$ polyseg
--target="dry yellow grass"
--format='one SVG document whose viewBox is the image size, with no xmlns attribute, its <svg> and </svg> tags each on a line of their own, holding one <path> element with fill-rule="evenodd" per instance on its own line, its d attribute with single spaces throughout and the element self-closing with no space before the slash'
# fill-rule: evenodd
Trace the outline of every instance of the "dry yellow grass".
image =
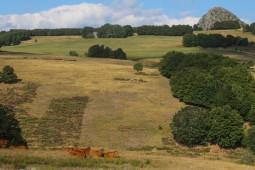
<svg viewBox="0 0 255 170">
<path fill-rule="evenodd" d="M 52 99 L 57 98 L 80 96 L 88 96 L 90 101 L 85 110 L 83 118 L 83 124 L 81 136 L 78 145 L 112 148 L 127 148 L 131 146 L 156 145 L 160 145 L 162 136 L 170 134 L 169 125 L 172 115 L 185 105 L 172 97 L 168 81 L 165 77 L 160 76 L 157 69 L 145 68 L 144 72 L 148 74 L 153 73 L 158 76 L 136 75 L 133 69 L 134 62 L 130 61 L 125 61 L 105 59 L 74 58 L 63 57 L 62 60 L 54 60 L 45 56 L 41 56 L 41 59 L 33 59 L 29 57 L 26 59 L 18 57 L 14 59 L 1 59 L 0 66 L 9 65 L 13 66 L 17 75 L 21 78 L 23 82 L 34 82 L 40 85 L 37 90 L 35 98 L 32 103 L 26 103 L 19 106 L 27 111 L 29 115 L 39 117 L 44 116 Z M 131 81 L 126 81 L 114 80 L 114 78 L 129 78 Z M 159 125 L 163 127 L 163 132 L 158 129 Z M 71 59 L 75 59 L 77 61 L 66 61 Z M 147 82 L 138 82 L 141 79 Z M 6 85 L 0 84 L 1 88 Z"/>
<path fill-rule="evenodd" d="M 144 169 L 151 170 L 155 169 L 162 170 L 218 170 L 252 170 L 255 168 L 252 166 L 238 164 L 233 161 L 213 160 L 201 158 L 181 157 L 173 156 L 166 154 L 162 153 L 146 152 L 137 152 L 123 151 L 119 151 L 121 157 L 127 160 L 137 160 L 143 162 L 150 160 L 150 162 L 147 166 L 143 168 L 133 167 L 125 167 L 128 169 Z M 34 150 L 22 151 L 0 150 L 0 154 L 7 156 L 12 156 L 13 158 L 22 157 L 29 157 L 34 158 L 32 157 L 38 158 L 57 159 L 55 160 L 61 159 L 62 163 L 65 159 L 67 164 L 70 159 L 75 158 L 67 153 L 68 152 L 54 150 L 50 151 Z M 54 170 L 67 169 L 73 169 L 75 168 L 53 167 L 50 165 L 44 166 L 46 165 L 37 164 L 33 165 L 27 165 L 28 169 L 32 167 L 42 169 L 50 169 Z M 121 166 L 118 167 L 113 168 L 118 170 Z M 74 169 L 85 169 L 78 167 Z M 9 166 L 10 167 L 5 169 L 13 169 Z M 76 159 L 81 159 L 80 157 Z M 99 158 L 102 159 L 104 158 Z"/>
</svg>

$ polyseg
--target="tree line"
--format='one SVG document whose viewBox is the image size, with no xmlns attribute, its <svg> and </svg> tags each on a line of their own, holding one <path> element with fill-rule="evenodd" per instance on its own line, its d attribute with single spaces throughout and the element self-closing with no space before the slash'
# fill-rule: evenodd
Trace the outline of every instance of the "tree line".
<svg viewBox="0 0 255 170">
<path fill-rule="evenodd" d="M 199 145 L 207 142 L 218 145 L 225 148 L 232 148 L 244 145 L 243 140 L 249 138 L 249 135 L 245 135 L 242 126 L 244 121 L 247 121 L 255 125 L 255 82 L 248 70 L 249 67 L 255 63 L 242 62 L 219 55 L 208 54 L 204 53 L 190 54 L 186 54 L 179 52 L 169 52 L 164 57 L 160 64 L 159 70 L 163 76 L 170 78 L 170 83 L 172 90 L 174 96 L 193 107 L 184 108 L 174 116 L 172 125 L 173 134 L 177 142 L 189 146 Z"/>
<path fill-rule="evenodd" d="M 188 34 L 193 33 L 193 30 L 191 26 L 187 25 L 174 25 L 170 27 L 171 26 L 165 25 L 159 26 L 149 25 L 146 25 L 135 28 L 138 35 L 148 35 L 165 36 L 183 36 L 184 34 Z"/>
<path fill-rule="evenodd" d="M 250 24 L 247 24 L 245 25 L 243 29 L 243 32 L 250 32 L 255 35 L 255 22 L 249 25 Z"/>
<path fill-rule="evenodd" d="M 184 47 L 195 47 L 200 46 L 204 48 L 209 48 L 209 47 L 213 48 L 222 47 L 224 48 L 229 47 L 234 45 L 237 46 L 247 46 L 255 43 L 253 42 L 249 42 L 248 38 L 244 38 L 240 37 L 239 36 L 235 37 L 231 35 L 227 35 L 225 38 L 223 35 L 219 34 L 196 34 L 198 35 L 192 34 L 187 34 L 183 36 L 183 40 L 182 42 Z"/>
<path fill-rule="evenodd" d="M 241 27 L 240 23 L 237 21 L 217 21 L 214 25 L 212 29 L 213 30 L 223 30 L 236 29 L 240 29 Z"/>
</svg>

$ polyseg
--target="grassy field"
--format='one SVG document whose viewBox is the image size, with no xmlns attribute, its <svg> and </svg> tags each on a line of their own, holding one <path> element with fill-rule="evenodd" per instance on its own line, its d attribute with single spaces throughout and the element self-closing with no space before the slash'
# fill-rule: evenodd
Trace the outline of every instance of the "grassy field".
<svg viewBox="0 0 255 170">
<path fill-rule="evenodd" d="M 50 55 L 62 55 L 67 56 L 70 50 L 77 51 L 80 56 L 86 56 L 89 47 L 96 44 L 102 44 L 110 47 L 113 49 L 122 48 L 126 52 L 129 59 L 156 58 L 163 56 L 167 52 L 175 50 L 175 51 L 190 52 L 208 52 L 230 56 L 236 58 L 243 59 L 245 56 L 245 59 L 255 60 L 255 48 L 239 48 L 243 51 L 248 53 L 240 53 L 235 51 L 235 48 L 201 49 L 203 48 L 184 48 L 182 45 L 182 37 L 180 36 L 139 36 L 135 36 L 127 38 L 113 39 L 84 39 L 79 36 L 57 36 L 53 37 L 49 36 L 50 37 L 33 37 L 31 40 L 23 42 L 21 45 L 17 46 L 2 47 L 1 50 L 10 52 L 21 53 L 28 53 Z M 230 34 L 236 36 L 247 37 L 251 41 L 255 41 L 255 36 L 250 33 L 244 33 L 240 30 L 229 30 L 225 31 L 198 31 L 194 33 L 220 33 L 224 35 Z M 34 42 L 36 38 L 37 42 Z"/>
<path fill-rule="evenodd" d="M 160 76 L 156 68 L 147 68 L 143 71 L 148 75 L 136 75 L 132 67 L 135 62 L 129 61 L 109 60 L 105 59 L 71 58 L 77 61 L 68 61 L 69 57 L 63 57 L 62 60 L 53 58 L 49 59 L 51 56 L 45 56 L 40 59 L 23 58 L 7 59 L 0 59 L 0 67 L 7 65 L 13 66 L 18 75 L 22 79 L 22 83 L 8 86 L 0 83 L 0 88 L 2 92 L 6 96 L 5 101 L 13 101 L 12 105 L 16 105 L 17 115 L 21 122 L 25 137 L 31 146 L 42 146 L 41 141 L 46 139 L 40 139 L 31 132 L 31 124 L 39 126 L 41 131 L 43 130 L 38 121 L 53 119 L 49 117 L 48 112 L 55 109 L 49 107 L 54 99 L 72 98 L 78 96 L 88 97 L 88 102 L 82 118 L 81 116 L 82 124 L 81 135 L 78 141 L 69 142 L 63 142 L 63 145 L 78 145 L 121 149 L 133 146 L 154 145 L 159 145 L 164 134 L 169 132 L 169 123 L 173 114 L 185 105 L 172 97 L 167 79 Z M 18 88 L 24 87 L 26 82 L 35 83 L 38 85 L 35 97 L 31 96 L 32 101 L 26 102 L 14 102 L 14 99 L 18 99 Z M 69 138 L 63 134 L 58 137 L 65 141 Z M 46 124 L 45 131 L 53 131 L 47 126 Z M 162 126 L 165 130 L 159 131 L 158 126 Z M 128 81 L 123 81 L 122 78 L 129 79 Z M 48 137 L 48 135 L 43 135 L 44 138 Z M 59 126 L 63 126 L 60 122 Z"/>
<path fill-rule="evenodd" d="M 155 66 L 160 61 L 159 57 L 172 50 L 187 52 L 198 52 L 207 51 L 222 54 L 241 59 L 253 59 L 253 48 L 246 49 L 247 53 L 236 53 L 234 48 L 216 49 L 183 48 L 181 44 L 182 37 L 135 36 L 125 39 L 85 39 L 75 36 L 62 36 L 60 37 L 35 37 L 31 40 L 24 42 L 19 46 L 3 47 L 0 57 L 0 68 L 6 65 L 11 65 L 22 81 L 17 84 L 8 85 L 0 84 L 0 102 L 12 106 L 23 130 L 23 136 L 27 139 L 29 147 L 33 150 L 23 152 L 0 150 L 0 168 L 12 169 L 15 164 L 26 164 L 27 168 L 36 167 L 43 169 L 69 169 L 73 168 L 82 169 L 86 168 L 137 169 L 202 169 L 254 169 L 254 167 L 237 164 L 243 157 L 245 150 L 222 150 L 213 146 L 191 149 L 177 145 L 171 135 L 169 125 L 173 115 L 186 105 L 172 96 L 168 79 L 161 76 Z M 131 59 L 146 58 L 140 61 L 145 65 L 143 74 L 137 75 L 133 69 L 134 61 L 127 61 L 107 59 L 100 59 L 81 57 L 72 57 L 66 56 L 70 50 L 75 50 L 82 56 L 92 44 L 103 44 L 115 49 L 119 47 L 123 48 Z M 95 149 L 118 150 L 122 158 L 118 160 L 82 160 L 71 157 L 61 151 L 48 149 L 58 149 L 69 145 L 81 147 L 90 146 Z M 250 34 L 244 34 L 239 31 L 233 31 L 233 35 L 248 36 L 252 41 L 255 37 Z M 46 162 L 41 166 L 40 161 Z M 36 44 L 33 39 L 39 40 Z"/>
</svg>

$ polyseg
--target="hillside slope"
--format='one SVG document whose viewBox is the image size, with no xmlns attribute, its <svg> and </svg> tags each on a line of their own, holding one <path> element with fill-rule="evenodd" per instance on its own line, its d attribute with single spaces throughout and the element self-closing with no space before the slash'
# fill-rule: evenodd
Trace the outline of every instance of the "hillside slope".
<svg viewBox="0 0 255 170">
<path fill-rule="evenodd" d="M 32 101 L 17 103 L 16 108 L 17 116 L 21 122 L 25 137 L 28 141 L 29 146 L 39 147 L 43 146 L 47 146 L 47 142 L 53 139 L 57 141 L 48 145 L 52 147 L 60 147 L 68 145 L 96 146 L 100 147 L 119 148 L 127 148 L 131 146 L 156 145 L 160 145 L 163 135 L 170 135 L 169 125 L 172 115 L 184 105 L 171 96 L 168 80 L 159 75 L 157 69 L 145 69 L 144 72 L 148 75 L 136 75 L 132 67 L 135 62 L 114 60 L 96 59 L 90 59 L 72 58 L 76 61 L 68 61 L 65 57 L 54 59 L 46 56 L 44 59 L 1 59 L 0 66 L 9 65 L 13 66 L 17 74 L 22 80 L 22 82 L 30 82 L 38 85 L 35 96 L 31 96 Z M 86 105 L 82 118 L 82 129 L 79 137 L 72 137 L 70 133 L 80 133 L 69 129 L 61 130 L 65 132 L 58 133 L 58 126 L 68 126 L 63 124 L 53 125 L 58 123 L 59 116 L 55 118 L 51 115 L 57 110 L 61 103 L 52 106 L 52 102 L 64 98 L 69 99 L 69 103 L 64 102 L 63 108 L 70 103 L 75 96 L 85 96 L 89 98 L 89 102 Z M 16 100 L 18 95 L 17 88 L 25 86 L 21 83 L 8 86 L 0 83 L 0 88 L 4 94 L 9 89 L 13 89 L 6 97 L 8 102 L 12 99 Z M 45 124 L 56 127 L 50 130 Z M 164 131 L 158 129 L 159 125 L 163 127 Z M 67 120 L 63 116 L 62 121 Z M 69 135 L 73 140 L 68 139 Z M 22 89 L 18 92 L 21 93 Z"/>
</svg>

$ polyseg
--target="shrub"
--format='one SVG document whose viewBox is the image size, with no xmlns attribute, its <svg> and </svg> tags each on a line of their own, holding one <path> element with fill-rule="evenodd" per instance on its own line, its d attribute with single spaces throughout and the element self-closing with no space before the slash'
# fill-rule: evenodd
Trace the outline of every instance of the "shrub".
<svg viewBox="0 0 255 170">
<path fill-rule="evenodd" d="M 187 34 L 183 36 L 183 42 L 182 42 L 184 47 L 197 47 L 198 44 L 196 43 L 198 43 L 197 38 L 197 36 L 193 34 Z"/>
<path fill-rule="evenodd" d="M 133 67 L 133 69 L 137 71 L 138 72 L 143 70 L 143 64 L 141 63 L 136 63 Z"/>
<path fill-rule="evenodd" d="M 97 44 L 98 45 L 94 45 L 89 48 L 88 53 L 88 57 L 107 58 L 120 59 L 126 60 L 127 59 L 126 54 L 121 48 L 119 48 L 116 50 L 112 51 L 112 49 L 108 47 L 104 47 L 104 45 L 101 45 L 101 46 Z"/>
<path fill-rule="evenodd" d="M 69 54 L 69 56 L 79 56 L 77 52 L 75 51 L 70 51 Z"/>
<path fill-rule="evenodd" d="M 112 53 L 114 59 L 119 59 L 126 60 L 127 58 L 126 53 L 121 49 L 123 48 L 118 48 L 118 49 L 113 51 L 113 55 Z"/>
<path fill-rule="evenodd" d="M 9 66 L 5 66 L 2 70 L 2 72 L 0 76 L 0 82 L 3 82 L 7 84 L 14 83 L 18 82 L 17 76 L 14 71 L 13 67 Z"/>
<path fill-rule="evenodd" d="M 186 107 L 174 115 L 172 125 L 171 123 L 172 132 L 176 141 L 179 143 L 190 147 L 198 145 L 203 144 L 207 141 L 207 136 L 209 131 L 210 125 L 208 124 L 209 112 L 208 110 L 197 107 Z"/>
<path fill-rule="evenodd" d="M 243 141 L 243 145 L 249 148 L 250 148 L 251 151 L 255 153 L 255 139 L 254 141 L 255 137 L 255 127 L 253 127 L 249 129 L 247 134 L 244 138 Z"/>
<path fill-rule="evenodd" d="M 27 145 L 27 142 L 22 138 L 21 133 L 21 128 L 19 127 L 19 123 L 11 109 L 8 108 L 0 104 L 0 130 L 1 128 L 0 135 L 0 139 L 4 139 L 9 141 L 8 145 L 13 145 L 17 146 L 22 145 Z"/>
<path fill-rule="evenodd" d="M 232 148 L 240 146 L 243 137 L 244 131 L 242 127 L 243 123 L 242 117 L 239 115 L 237 111 L 233 110 L 232 110 L 230 106 L 224 106 L 222 107 L 218 107 L 213 109 L 210 113 L 210 123 L 211 125 L 209 135 L 208 133 L 208 138 L 212 143 L 217 144 L 221 147 L 226 148 Z"/>
</svg>

